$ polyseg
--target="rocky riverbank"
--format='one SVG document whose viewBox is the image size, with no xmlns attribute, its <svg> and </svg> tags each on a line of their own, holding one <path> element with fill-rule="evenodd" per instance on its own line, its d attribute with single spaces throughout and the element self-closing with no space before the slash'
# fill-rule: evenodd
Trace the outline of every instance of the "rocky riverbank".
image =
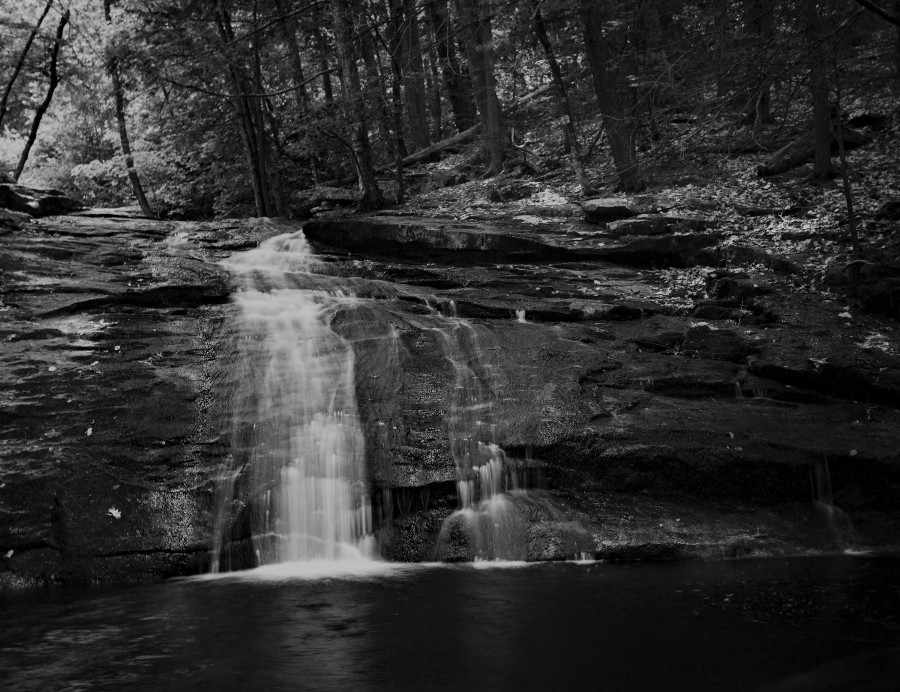
<svg viewBox="0 0 900 692">
<path fill-rule="evenodd" d="M 715 227 L 656 211 L 620 225 L 592 210 L 592 224 L 573 217 L 483 222 L 386 216 L 311 221 L 304 230 L 326 262 L 320 284 L 353 292 L 365 299 L 337 313 L 332 327 L 355 345 L 359 409 L 363 419 L 381 550 L 389 560 L 466 559 L 471 553 L 465 532 L 441 536 L 441 526 L 456 507 L 455 467 L 446 440 L 454 377 L 439 328 L 462 318 L 480 334 L 498 440 L 510 460 L 528 470 L 532 494 L 519 499 L 527 559 L 559 559 L 579 552 L 612 559 L 712 557 L 894 547 L 900 543 L 900 517 L 895 500 L 900 484 L 900 371 L 895 320 L 848 310 L 843 299 L 795 290 L 791 260 L 725 240 Z M 135 580 L 202 570 L 211 540 L 213 491 L 217 469 L 230 448 L 229 364 L 234 354 L 230 279 L 217 261 L 297 225 L 262 221 L 174 223 L 88 213 L 26 221 L 17 216 L 0 235 L 0 382 L 0 585 Z"/>
</svg>

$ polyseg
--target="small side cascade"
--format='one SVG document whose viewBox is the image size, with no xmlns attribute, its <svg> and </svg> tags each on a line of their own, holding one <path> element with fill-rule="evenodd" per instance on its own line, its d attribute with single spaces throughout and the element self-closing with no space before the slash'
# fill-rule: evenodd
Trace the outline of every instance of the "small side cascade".
<svg viewBox="0 0 900 692">
<path fill-rule="evenodd" d="M 565 518 L 546 497 L 529 487 L 529 462 L 510 459 L 498 443 L 498 426 L 495 420 L 494 401 L 503 387 L 499 364 L 495 362 L 497 349 L 489 331 L 450 313 L 441 332 L 447 358 L 453 365 L 455 374 L 454 395 L 447 420 L 450 450 L 456 466 L 458 507 L 444 522 L 438 542 L 438 558 L 447 560 L 504 561 L 522 561 L 527 558 L 529 523 L 526 515 L 542 516 L 551 521 L 566 522 Z M 567 522 L 572 534 L 583 531 L 572 522 Z M 572 557 L 581 557 L 583 549 L 575 548 L 573 543 Z"/>
<path fill-rule="evenodd" d="M 827 459 L 823 454 L 822 459 L 810 467 L 810 478 L 812 489 L 813 503 L 827 530 L 829 536 L 840 548 L 850 552 L 854 552 L 855 534 L 852 523 L 846 513 L 835 505 L 830 472 Z"/>
<path fill-rule="evenodd" d="M 365 448 L 355 400 L 353 351 L 348 342 L 329 328 L 330 317 L 336 309 L 357 299 L 339 292 L 302 288 L 314 277 L 315 259 L 302 233 L 273 237 L 255 249 L 232 258 L 226 265 L 241 285 L 234 298 L 238 308 L 239 357 L 233 401 L 234 433 L 230 463 L 219 482 L 212 572 L 288 562 L 320 560 L 335 561 L 367 559 L 373 548 L 371 509 L 365 478 Z"/>
</svg>

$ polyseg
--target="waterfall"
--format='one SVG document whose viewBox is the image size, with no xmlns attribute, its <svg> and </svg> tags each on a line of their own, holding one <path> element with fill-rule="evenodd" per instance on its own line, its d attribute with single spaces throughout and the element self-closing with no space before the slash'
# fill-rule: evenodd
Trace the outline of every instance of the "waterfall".
<svg viewBox="0 0 900 692">
<path fill-rule="evenodd" d="M 358 299 L 334 290 L 314 290 L 309 287 L 323 284 L 323 277 L 315 273 L 316 261 L 303 235 L 299 232 L 271 238 L 255 249 L 234 257 L 225 264 L 240 286 L 234 298 L 238 309 L 237 326 L 239 353 L 233 404 L 233 438 L 230 462 L 218 487 L 213 571 L 297 561 L 365 559 L 372 551 L 371 507 L 366 482 L 363 436 L 356 406 L 353 351 L 349 343 L 328 326 L 336 310 L 353 304 Z"/>
<path fill-rule="evenodd" d="M 522 471 L 517 463 L 510 461 L 497 442 L 497 427 L 494 417 L 493 399 L 499 386 L 499 365 L 491 362 L 491 347 L 484 342 L 490 338 L 490 333 L 480 331 L 470 322 L 452 316 L 448 321 L 450 326 L 439 331 L 443 337 L 446 355 L 453 365 L 455 374 L 454 393 L 448 418 L 448 433 L 450 449 L 456 468 L 459 509 L 444 521 L 442 533 L 446 538 L 455 522 L 463 522 L 472 536 L 471 557 L 477 560 L 525 560 L 526 524 L 511 500 L 520 487 Z"/>
</svg>

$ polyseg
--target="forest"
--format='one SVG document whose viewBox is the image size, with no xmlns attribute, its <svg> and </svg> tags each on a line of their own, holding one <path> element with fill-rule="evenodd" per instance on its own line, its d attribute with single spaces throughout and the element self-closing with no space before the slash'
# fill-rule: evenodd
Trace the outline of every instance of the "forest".
<svg viewBox="0 0 900 692">
<path fill-rule="evenodd" d="M 900 461 L 900 0 L 0 0 L 0 591 L 37 585 L 119 583 L 203 574 L 211 581 L 162 583 L 158 600 L 171 610 L 156 657 L 144 634 L 159 623 L 127 599 L 122 614 L 81 601 L 86 621 L 126 622 L 100 639 L 44 629 L 73 620 L 24 605 L 3 620 L 0 643 L 36 642 L 31 666 L 11 658 L 21 689 L 90 687 L 93 679 L 133 681 L 134 669 L 172 690 L 283 678 L 296 688 L 295 657 L 273 663 L 270 656 L 319 644 L 343 658 L 336 632 L 355 638 L 358 614 L 377 660 L 337 688 L 368 687 L 384 660 L 384 688 L 420 689 L 436 680 L 477 689 L 510 686 L 514 678 L 465 677 L 479 654 L 498 670 L 491 646 L 505 642 L 523 657 L 519 687 L 532 689 L 546 639 L 585 658 L 547 666 L 546 687 L 596 688 L 604 667 L 623 666 L 615 689 L 754 689 L 846 655 L 848 689 L 868 685 L 869 659 L 855 658 L 863 642 L 883 649 L 885 690 L 896 688 Z M 320 568 L 324 590 L 309 603 L 271 601 L 262 620 L 250 582 L 231 591 L 228 573 Z M 428 632 L 453 632 L 425 648 L 440 661 L 412 686 L 394 685 Z M 330 574 L 363 574 L 356 608 L 330 608 L 354 597 Z M 412 620 L 380 594 L 408 594 L 424 584 Z M 672 570 L 621 569 L 605 562 L 671 562 Z M 494 564 L 546 563 L 535 571 L 479 572 Z M 645 605 L 650 571 L 660 579 L 660 609 Z M 233 625 L 236 652 L 206 647 Z M 108 657 L 115 679 L 70 641 Z M 174 646 L 203 665 L 168 665 Z M 675 671 L 679 660 L 691 663 L 678 680 L 640 678 Z M 409 573 L 400 563 L 460 563 Z M 386 588 L 395 568 L 412 588 Z M 704 633 L 698 613 L 725 618 Z M 541 632 L 508 639 L 527 620 Z M 497 629 L 479 629 L 487 612 L 496 614 Z M 398 637 L 378 639 L 389 621 Z"/>
<path fill-rule="evenodd" d="M 60 189 L 94 207 L 139 204 L 146 217 L 306 216 L 324 200 L 371 210 L 396 205 L 424 190 L 501 176 L 557 181 L 572 199 L 584 199 L 604 189 L 631 192 L 664 187 L 676 168 L 715 173 L 716 162 L 739 155 L 760 154 L 759 176 L 778 174 L 812 161 L 811 179 L 833 178 L 846 152 L 868 141 L 862 128 L 889 129 L 896 116 L 896 95 L 900 80 L 900 2 L 731 0 L 727 2 L 552 0 L 5 0 L 0 25 L 0 162 L 13 179 Z M 848 175 L 844 193 L 850 202 L 853 179 Z"/>
</svg>

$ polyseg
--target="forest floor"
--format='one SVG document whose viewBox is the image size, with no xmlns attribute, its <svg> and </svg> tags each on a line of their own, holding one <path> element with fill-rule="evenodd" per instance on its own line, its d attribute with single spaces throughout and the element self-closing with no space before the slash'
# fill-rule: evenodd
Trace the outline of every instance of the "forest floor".
<svg viewBox="0 0 900 692">
<path fill-rule="evenodd" d="M 895 96 L 886 92 L 859 97 L 845 106 L 846 119 L 871 141 L 846 154 L 861 255 L 855 262 L 845 193 L 837 155 L 834 160 L 838 173 L 833 179 L 811 180 L 811 163 L 777 176 L 760 177 L 756 167 L 771 156 L 770 152 L 748 154 L 708 153 L 722 150 L 723 143 L 790 138 L 797 128 L 735 129 L 732 120 L 712 118 L 667 124 L 661 140 L 669 143 L 642 153 L 648 188 L 637 196 L 616 193 L 613 163 L 599 145 L 588 162 L 588 177 L 600 187 L 596 197 L 623 199 L 644 208 L 663 208 L 667 213 L 702 219 L 724 236 L 719 247 L 751 247 L 759 251 L 740 267 L 750 280 L 829 303 L 850 323 L 861 312 L 896 318 L 900 311 L 900 111 Z M 518 151 L 501 176 L 486 179 L 477 176 L 477 154 L 471 149 L 407 171 L 413 180 L 427 181 L 413 186 L 406 201 L 383 213 L 489 223 L 504 220 L 536 229 L 583 219 L 581 204 L 584 200 L 555 132 L 535 130 L 524 136 L 525 148 Z M 662 270 L 658 278 L 667 286 L 656 299 L 675 308 L 686 308 L 703 295 L 714 266 Z M 900 352 L 895 320 L 875 319 L 864 344 L 894 354 Z M 325 215 L 346 213 L 339 209 Z"/>
</svg>

